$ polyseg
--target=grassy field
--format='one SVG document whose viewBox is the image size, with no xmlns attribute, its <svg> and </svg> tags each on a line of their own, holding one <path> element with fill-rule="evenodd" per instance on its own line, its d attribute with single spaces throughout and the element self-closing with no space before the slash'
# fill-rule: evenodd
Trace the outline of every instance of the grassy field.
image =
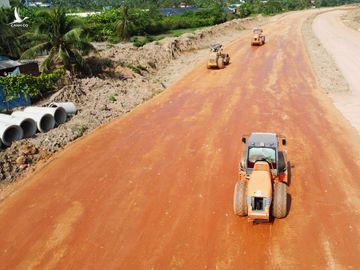
<svg viewBox="0 0 360 270">
<path fill-rule="evenodd" d="M 156 36 L 154 37 L 159 37 L 161 39 L 167 37 L 177 37 L 185 33 L 190 33 L 203 28 L 205 27 L 198 27 L 200 28 L 195 28 L 179 29 L 171 30 L 164 34 Z"/>
<path fill-rule="evenodd" d="M 180 29 L 170 30 L 165 33 L 159 35 L 141 36 L 136 36 L 131 39 L 135 46 L 139 47 L 144 45 L 147 43 L 154 41 L 158 41 L 167 37 L 177 37 L 185 33 L 190 33 L 200 29 L 206 28 L 204 27 L 199 27 L 197 28 L 192 28 Z"/>
</svg>

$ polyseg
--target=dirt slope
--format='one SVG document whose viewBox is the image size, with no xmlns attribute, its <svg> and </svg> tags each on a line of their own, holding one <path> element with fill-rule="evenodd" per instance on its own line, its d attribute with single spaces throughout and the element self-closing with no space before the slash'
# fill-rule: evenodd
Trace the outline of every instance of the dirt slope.
<svg viewBox="0 0 360 270">
<path fill-rule="evenodd" d="M 358 131 L 360 132 L 360 76 L 360 32 L 345 25 L 341 18 L 349 11 L 340 10 L 325 13 L 316 17 L 313 23 L 314 32 L 325 48 L 333 57 L 339 69 L 348 83 L 350 91 L 349 93 L 336 93 L 332 94 L 336 105 L 339 109 Z"/>
<path fill-rule="evenodd" d="M 356 269 L 360 267 L 359 225 L 360 219 L 359 200 L 360 183 L 359 136 L 335 109 L 329 98 L 318 89 L 302 39 L 301 24 L 311 11 L 293 13 L 264 28 L 268 43 L 262 47 L 250 47 L 251 32 L 228 47 L 233 60 L 225 70 L 207 70 L 203 62 L 169 90 L 122 118 L 116 120 L 57 154 L 51 163 L 36 172 L 25 185 L 0 205 L 0 269 L 265 269 Z M 270 224 L 253 225 L 232 214 L 232 195 L 242 148 L 240 136 L 253 131 L 276 131 L 288 136 L 288 156 L 291 162 L 290 211 L 288 217 Z"/>
</svg>

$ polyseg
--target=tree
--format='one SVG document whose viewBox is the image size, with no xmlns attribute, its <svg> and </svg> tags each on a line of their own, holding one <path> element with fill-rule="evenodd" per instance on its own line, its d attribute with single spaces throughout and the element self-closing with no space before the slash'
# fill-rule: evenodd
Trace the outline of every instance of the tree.
<svg viewBox="0 0 360 270">
<path fill-rule="evenodd" d="M 131 35 L 131 25 L 129 11 L 129 6 L 127 5 L 122 6 L 121 15 L 120 21 L 119 19 L 116 24 L 116 29 L 120 40 L 129 40 L 129 39 Z"/>
<path fill-rule="evenodd" d="M 272 0 L 272 1 L 269 0 L 269 1 L 263 4 L 262 4 L 261 8 L 261 12 L 266 15 L 276 14 L 282 12 L 283 10 L 283 5 L 277 1 Z"/>
<path fill-rule="evenodd" d="M 64 8 L 56 8 L 49 11 L 48 10 L 40 11 L 37 15 L 42 18 L 37 25 L 34 33 L 30 33 L 28 37 L 32 39 L 32 46 L 22 54 L 21 58 L 32 58 L 36 56 L 48 53 L 47 57 L 42 64 L 42 68 L 45 73 L 57 67 L 63 67 L 72 72 L 76 72 L 91 73 L 91 70 L 83 56 L 96 49 L 86 40 L 83 34 L 83 30 L 79 21 L 79 20 L 74 17 L 66 16 Z"/>
</svg>

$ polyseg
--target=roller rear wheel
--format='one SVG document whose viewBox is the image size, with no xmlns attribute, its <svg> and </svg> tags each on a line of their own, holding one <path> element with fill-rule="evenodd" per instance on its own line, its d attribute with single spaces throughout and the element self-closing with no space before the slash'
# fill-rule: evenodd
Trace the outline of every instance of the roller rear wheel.
<svg viewBox="0 0 360 270">
<path fill-rule="evenodd" d="M 223 69 L 225 66 L 223 57 L 218 57 L 217 64 L 219 69 Z"/>
<path fill-rule="evenodd" d="M 280 182 L 276 182 L 274 185 L 274 191 L 272 207 L 272 213 L 275 218 L 284 218 L 287 214 L 287 185 L 284 183 Z"/>
<path fill-rule="evenodd" d="M 234 203 L 233 201 L 234 212 L 235 214 L 241 216 L 245 216 L 248 214 L 246 194 L 247 194 L 247 182 L 243 181 L 239 181 L 235 184 L 234 195 Z"/>
</svg>

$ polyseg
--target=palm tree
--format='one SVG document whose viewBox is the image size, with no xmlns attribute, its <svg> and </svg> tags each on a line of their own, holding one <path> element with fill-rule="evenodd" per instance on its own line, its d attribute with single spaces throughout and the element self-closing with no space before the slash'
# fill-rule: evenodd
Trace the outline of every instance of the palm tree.
<svg viewBox="0 0 360 270">
<path fill-rule="evenodd" d="M 128 5 L 126 5 L 122 7 L 121 14 L 121 18 L 118 22 L 117 20 L 116 26 L 115 26 L 120 39 L 121 40 L 127 40 L 130 38 L 131 22 L 130 23 L 129 9 Z"/>
<path fill-rule="evenodd" d="M 9 23 L 11 22 L 8 12 L 12 12 L 10 9 L 6 10 L 2 8 L 0 8 L 0 54 L 5 55 L 16 57 L 19 55 L 20 51 L 20 45 L 19 41 L 17 37 L 20 35 L 19 30 L 20 29 L 10 27 Z"/>
<path fill-rule="evenodd" d="M 24 52 L 21 57 L 24 58 L 30 58 L 47 53 L 48 55 L 42 64 L 41 67 L 44 72 L 48 72 L 56 67 L 63 67 L 72 72 L 78 71 L 90 74 L 91 72 L 90 68 L 83 56 L 96 49 L 85 39 L 79 20 L 74 17 L 66 16 L 65 10 L 62 8 L 57 8 L 49 11 L 40 11 L 37 15 L 41 17 L 34 33 L 29 34 L 29 36 L 33 41 L 33 46 Z"/>
</svg>

